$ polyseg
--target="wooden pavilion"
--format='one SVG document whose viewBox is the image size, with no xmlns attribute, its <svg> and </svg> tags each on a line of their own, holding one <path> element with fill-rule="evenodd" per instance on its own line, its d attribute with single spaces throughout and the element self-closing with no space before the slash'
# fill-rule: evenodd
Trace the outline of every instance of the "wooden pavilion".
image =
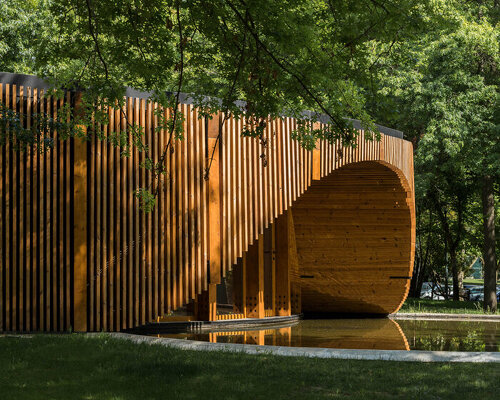
<svg viewBox="0 0 500 400">
<path fill-rule="evenodd" d="M 128 132 L 130 122 L 144 128 L 148 156 L 157 161 L 167 141 L 167 133 L 157 130 L 159 106 L 135 91 L 129 91 L 122 110 L 109 109 L 109 125 L 96 126 L 89 142 L 72 138 L 61 142 L 57 131 L 46 132 L 55 145 L 45 153 L 19 152 L 10 144 L 0 146 L 0 331 L 118 331 L 146 324 L 188 305 L 198 320 L 284 316 L 305 312 L 331 312 L 385 314 L 397 311 L 406 298 L 413 266 L 415 238 L 415 219 L 412 144 L 402 138 L 401 132 L 381 127 L 381 141 L 366 140 L 360 125 L 356 148 L 319 140 L 314 151 L 306 151 L 290 136 L 297 122 L 288 117 L 268 121 L 264 134 L 266 144 L 241 135 L 243 121 L 229 118 L 222 128 L 222 136 L 217 141 L 222 115 L 198 119 L 199 111 L 187 100 L 180 106 L 185 116 L 183 140 L 176 140 L 165 160 L 166 173 L 156 180 L 148 170 L 139 167 L 145 158 L 136 148 L 129 157 L 120 157 L 121 150 L 105 139 L 113 132 Z M 2 73 L 0 77 L 0 103 L 24 115 L 23 122 L 29 128 L 35 114 L 57 115 L 67 103 L 74 104 L 77 95 L 70 93 L 61 101 L 50 96 L 46 83 L 35 77 Z M 231 275 L 234 309 L 232 313 L 218 316 L 216 286 Z M 133 190 L 148 185 L 158 191 L 156 206 L 150 214 L 141 211 Z M 207 180 L 203 178 L 210 155 L 214 156 Z M 167 116 L 170 110 L 159 110 Z"/>
</svg>

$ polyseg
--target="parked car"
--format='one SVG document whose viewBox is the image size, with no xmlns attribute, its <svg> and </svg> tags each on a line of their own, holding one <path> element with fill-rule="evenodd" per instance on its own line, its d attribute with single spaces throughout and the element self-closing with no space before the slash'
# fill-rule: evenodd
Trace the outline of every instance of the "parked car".
<svg viewBox="0 0 500 400">
<path fill-rule="evenodd" d="M 421 298 L 427 299 L 438 300 L 445 300 L 445 297 L 442 295 L 435 292 L 433 294 L 432 290 L 429 290 L 427 291 L 421 295 Z"/>
<path fill-rule="evenodd" d="M 424 299 L 443 300 L 445 300 L 445 297 L 438 286 L 433 284 L 432 282 L 424 282 L 422 286 L 421 295 L 420 297 Z M 449 289 L 449 297 L 453 297 L 453 291 Z M 444 290 L 444 287 L 440 288 Z"/>
<path fill-rule="evenodd" d="M 470 289 L 470 295 L 469 299 L 472 301 L 484 301 L 484 288 L 481 286 L 480 286 Z M 496 291 L 497 301 L 500 301 L 500 289 Z"/>
<path fill-rule="evenodd" d="M 470 292 L 469 299 L 471 301 L 483 301 L 484 297 L 484 291 L 483 287 L 477 286 L 470 289 L 469 288 Z"/>
</svg>

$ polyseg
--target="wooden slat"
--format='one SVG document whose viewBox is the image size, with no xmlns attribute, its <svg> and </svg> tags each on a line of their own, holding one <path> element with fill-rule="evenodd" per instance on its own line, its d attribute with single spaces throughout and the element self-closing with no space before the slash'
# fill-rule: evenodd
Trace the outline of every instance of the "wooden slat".
<svg viewBox="0 0 500 400">
<path fill-rule="evenodd" d="M 110 223 L 108 229 L 109 238 L 107 270 L 108 270 L 108 320 L 110 330 L 116 330 L 116 303 L 115 299 L 116 275 L 116 265 L 117 261 L 116 256 L 117 251 L 116 248 L 117 241 L 116 234 L 117 215 L 116 204 L 117 191 L 116 184 L 116 150 L 111 141 L 115 131 L 115 113 L 113 107 L 110 107 L 108 111 L 109 115 L 108 134 L 109 188 L 109 219 Z"/>
<path fill-rule="evenodd" d="M 129 231 L 128 222 L 129 218 L 128 209 L 128 200 L 129 194 L 127 182 L 128 178 L 128 157 L 120 156 L 120 170 L 121 174 L 120 185 L 121 199 L 120 204 L 121 218 L 120 222 L 121 230 L 121 254 L 120 252 L 121 264 L 120 299 L 121 308 L 120 313 L 121 325 L 121 329 L 127 328 L 128 314 L 129 305 L 127 295 L 129 291 L 128 282 L 130 266 L 128 261 L 130 252 L 128 232 Z M 125 137 L 127 136 L 127 118 L 128 108 L 127 100 L 125 97 L 121 109 L 120 130 Z M 123 147 L 119 147 L 120 154 L 126 150 L 126 141 L 123 139 Z"/>
<path fill-rule="evenodd" d="M 64 145 L 64 195 L 65 199 L 64 216 L 64 224 L 63 237 L 65 241 L 64 250 L 64 260 L 65 266 L 64 270 L 65 274 L 64 278 L 65 284 L 64 309 L 65 309 L 65 330 L 68 330 L 71 325 L 71 307 L 72 303 L 71 292 L 71 275 L 70 271 L 71 265 L 71 248 L 72 244 L 71 213 L 71 170 L 72 160 L 70 159 L 71 155 L 71 141 L 66 138 Z M 65 102 L 69 105 L 71 104 L 71 94 L 68 90 L 66 94 Z M 71 119 L 69 111 L 65 122 L 69 123 Z"/>
<path fill-rule="evenodd" d="M 38 325 L 40 330 L 47 330 L 45 322 L 45 296 L 46 292 L 45 287 L 45 271 L 47 266 L 46 257 L 46 249 L 45 245 L 46 239 L 45 233 L 46 223 L 46 211 L 45 204 L 46 182 L 45 176 L 46 166 L 45 159 L 46 161 L 45 150 L 42 143 L 42 148 L 43 154 L 37 154 L 39 170 L 39 217 L 40 215 L 38 232 L 39 238 L 39 243 L 38 250 L 39 254 L 38 275 L 38 285 L 39 319 Z M 39 111 L 41 117 L 45 114 L 45 107 L 44 90 L 40 90 Z M 40 132 L 41 139 L 43 139 L 44 132 Z"/>
<path fill-rule="evenodd" d="M 178 284 L 177 278 L 178 278 L 177 239 L 177 197 L 176 193 L 177 181 L 177 156 L 178 148 L 174 139 L 172 139 L 171 144 L 173 152 L 171 154 L 171 165 L 170 172 L 171 187 L 171 213 L 172 217 L 171 222 L 171 234 L 172 272 L 172 309 L 176 309 L 178 302 L 177 290 Z"/>
<path fill-rule="evenodd" d="M 256 145 L 257 151 L 256 155 L 257 171 L 257 195 L 258 217 L 258 233 L 259 235 L 263 234 L 265 223 L 265 217 L 266 213 L 265 208 L 265 203 L 264 189 L 265 191 L 264 182 L 264 165 L 262 156 L 265 156 L 265 150 L 263 145 L 258 141 Z"/>
<path fill-rule="evenodd" d="M 51 330 L 51 309 L 54 307 L 51 301 L 51 280 L 52 260 L 53 258 L 51 253 L 52 239 L 52 230 L 51 228 L 53 219 L 51 210 L 52 176 L 51 148 L 47 146 L 45 156 L 45 163 L 46 167 L 45 174 L 46 183 L 45 194 L 46 218 L 46 239 L 45 258 L 46 262 L 45 281 L 45 286 L 44 290 L 45 296 L 45 316 L 46 330 Z M 48 119 L 50 117 L 51 111 L 52 97 L 47 95 L 45 104 L 46 106 L 45 111 Z M 52 138 L 52 132 L 48 126 L 46 134 L 48 139 Z"/>
<path fill-rule="evenodd" d="M 276 301 L 275 305 L 276 315 L 281 316 L 289 316 L 291 311 L 290 285 L 289 233 L 288 212 L 286 212 L 279 216 L 275 224 L 276 232 Z"/>
<path fill-rule="evenodd" d="M 39 206 L 38 202 L 39 198 L 38 190 L 39 186 L 38 155 L 37 147 L 33 147 L 31 152 L 32 166 L 32 170 L 31 177 L 33 185 L 31 196 L 31 219 L 32 223 L 31 230 L 31 266 L 32 270 L 31 275 L 31 328 L 34 332 L 38 330 L 37 310 L 38 310 L 38 295 L 37 284 L 39 281 L 38 273 L 39 269 L 39 258 L 38 251 L 39 237 L 38 233 L 40 228 L 39 223 Z M 38 90 L 35 88 L 28 88 L 29 97 L 31 98 L 28 110 L 28 129 L 32 127 L 34 121 L 36 122 L 36 116 L 38 113 Z M 2 286 L 0 281 L 0 288 Z M 0 99 L 1 102 L 1 94 Z M 1 269 L 0 274 L 1 277 Z"/>
<path fill-rule="evenodd" d="M 189 238 L 189 196 L 188 189 L 189 191 L 188 172 L 189 168 L 188 157 L 188 144 L 186 139 L 181 141 L 182 152 L 181 150 L 182 164 L 182 188 L 181 192 L 182 196 L 182 236 L 184 257 L 183 258 L 183 289 L 182 304 L 188 303 L 190 298 L 190 291 L 189 287 L 190 283 L 190 269 Z M 185 117 L 188 111 L 186 105 L 182 105 L 182 111 Z"/>
<path fill-rule="evenodd" d="M 123 244 L 122 240 L 123 232 L 123 227 L 121 223 L 121 218 L 122 210 L 121 206 L 122 196 L 121 184 L 122 166 L 120 143 L 118 138 L 118 142 L 114 146 L 114 158 L 115 172 L 114 177 L 115 201 L 113 204 L 115 212 L 114 214 L 115 228 L 114 251 L 114 260 L 113 267 L 115 271 L 115 278 L 113 283 L 114 305 L 113 313 L 114 317 L 114 330 L 119 330 L 121 325 L 121 298 L 122 292 L 121 288 L 122 284 L 122 264 Z M 119 138 L 121 131 L 121 114 L 118 102 L 116 102 L 114 111 L 114 134 Z"/>
<path fill-rule="evenodd" d="M 17 330 L 19 329 L 17 321 L 19 316 L 18 297 L 19 274 L 18 270 L 19 258 L 18 228 L 19 224 L 18 219 L 19 206 L 18 201 L 17 187 L 13 185 L 11 194 L 12 196 L 13 211 L 12 224 L 12 285 L 11 289 L 12 293 L 11 308 L 12 306 L 12 329 Z M 18 182 L 19 176 L 19 162 L 17 152 L 13 148 L 11 159 L 12 159 L 13 173 L 13 182 Z M 17 90 L 16 85 L 12 85 L 11 109 L 17 111 Z"/>
<path fill-rule="evenodd" d="M 254 190 L 253 194 L 254 198 L 254 215 L 255 219 L 254 232 L 254 240 L 256 241 L 261 233 L 262 225 L 261 223 L 262 219 L 262 202 L 261 198 L 262 194 L 261 185 L 261 161 L 260 157 L 261 153 L 260 143 L 256 140 L 253 140 L 253 162 L 252 160 L 254 172 L 253 182 Z"/>
<path fill-rule="evenodd" d="M 273 202 L 272 209 L 273 207 L 272 217 L 274 220 L 279 214 L 279 193 L 278 172 L 277 157 L 277 153 L 276 144 L 277 146 L 276 137 L 276 126 L 277 120 L 275 119 L 271 121 L 272 126 L 270 138 L 271 144 L 271 166 L 272 196 Z"/>
<path fill-rule="evenodd" d="M 133 300 L 134 304 L 133 317 L 133 326 L 138 326 L 140 322 L 140 309 L 141 300 L 140 296 L 141 280 L 141 273 L 140 275 L 142 258 L 142 238 L 140 220 L 140 211 L 138 199 L 135 195 L 132 202 L 133 212 L 133 242 L 134 256 L 133 260 L 134 269 Z M 133 149 L 133 157 L 132 161 L 133 165 L 133 191 L 139 189 L 140 185 L 140 179 L 139 168 L 137 168 L 140 162 L 139 151 L 136 145 Z M 141 101 L 138 99 L 134 99 L 133 110 L 133 126 L 140 131 L 141 125 Z"/>
<path fill-rule="evenodd" d="M 231 178 L 233 171 L 231 167 L 232 165 L 232 143 L 230 135 L 231 132 L 227 118 L 223 127 L 224 131 L 224 139 L 222 142 L 225 150 L 223 179 L 224 181 L 224 193 L 223 195 L 225 207 L 225 226 L 227 226 L 226 234 L 224 238 L 225 247 L 226 251 L 222 268 L 222 273 L 224 276 L 230 265 L 232 257 L 232 250 L 233 248 L 232 243 L 233 239 L 232 224 L 232 213 Z"/>
<path fill-rule="evenodd" d="M 5 288 L 6 286 L 5 300 L 6 307 L 5 314 L 5 325 L 7 330 L 16 330 L 12 323 L 13 319 L 12 312 L 15 311 L 12 302 L 12 285 L 14 269 L 12 267 L 14 259 L 13 252 L 13 245 L 12 240 L 7 241 L 7 236 L 12 236 L 12 220 L 14 213 L 15 205 L 12 190 L 13 185 L 9 182 L 13 182 L 12 178 L 15 168 L 12 157 L 12 143 L 7 143 L 5 148 L 6 166 L 6 197 L 5 201 L 6 207 L 5 217 L 7 225 L 6 228 L 6 253 Z M 11 108 L 10 97 L 11 86 L 7 84 L 5 86 L 5 103 L 7 108 Z"/>
<path fill-rule="evenodd" d="M 236 253 L 235 257 L 241 257 L 244 247 L 244 242 L 245 232 L 244 228 L 245 224 L 245 211 L 243 203 L 243 172 L 244 168 L 243 161 L 241 128 L 241 119 L 240 119 L 233 122 L 233 126 L 235 138 L 235 162 L 236 160 L 235 169 L 236 191 L 235 199 L 236 201 L 236 234 L 237 238 Z"/>
<path fill-rule="evenodd" d="M 177 140 L 176 147 L 176 174 L 177 180 L 176 184 L 177 210 L 177 233 L 176 237 L 177 253 L 177 275 L 176 273 L 177 281 L 177 292 L 176 294 L 178 307 L 184 302 L 184 277 L 183 279 L 184 273 L 183 268 L 184 264 L 183 257 L 183 207 L 182 209 L 183 201 L 182 170 L 183 166 L 182 161 L 182 144 L 180 140 Z"/>
<path fill-rule="evenodd" d="M 189 268 L 190 269 L 189 274 L 189 296 L 186 301 L 186 304 L 190 299 L 194 299 L 196 294 L 196 269 L 197 265 L 196 260 L 196 247 L 195 224 L 195 173 L 196 169 L 195 160 L 195 137 L 196 133 L 194 129 L 195 125 L 193 118 L 192 107 L 188 105 L 186 108 L 187 132 L 188 135 L 187 139 L 189 182 L 188 191 L 189 195 L 188 202 L 189 232 L 189 253 L 190 257 Z"/>
<path fill-rule="evenodd" d="M 109 165 L 111 154 L 109 151 L 110 147 L 108 142 L 109 132 L 109 124 L 105 124 L 103 128 L 102 159 L 102 219 L 103 223 L 102 232 L 102 259 L 99 268 L 102 284 L 101 326 L 103 330 L 108 330 L 110 317 L 109 310 L 110 298 L 109 300 L 108 279 L 110 275 L 110 255 L 111 248 L 110 241 L 111 235 L 107 233 L 111 230 L 111 208 L 109 202 L 109 198 L 110 172 Z"/>
<path fill-rule="evenodd" d="M 0 147 L 0 222 L 0 288 L 2 288 L 2 292 L 0 295 L 0 331 L 6 330 L 4 314 L 5 306 L 5 301 L 4 297 L 5 293 L 3 289 L 3 273 L 4 269 L 8 269 L 5 259 L 6 251 L 6 227 L 8 224 L 6 217 L 6 206 L 5 201 L 7 196 L 5 192 L 7 185 L 7 179 L 4 173 L 8 172 L 5 162 L 7 155 L 5 153 L 6 145 Z M 0 104 L 4 104 L 3 86 L 0 82 Z"/>
<path fill-rule="evenodd" d="M 34 206 L 32 196 L 33 170 L 33 154 L 31 146 L 27 151 L 26 156 L 26 170 L 25 174 L 26 184 L 26 189 L 24 202 L 25 206 L 25 221 L 26 226 L 25 235 L 26 260 L 25 263 L 26 267 L 25 282 L 25 331 L 32 331 L 32 292 L 31 287 L 33 280 L 33 253 L 32 249 L 34 248 L 33 243 L 33 210 Z M 26 96 L 26 114 L 25 127 L 29 130 L 31 126 L 32 103 L 31 93 L 32 91 L 30 87 L 27 87 L 25 92 Z"/>
<path fill-rule="evenodd" d="M 193 230 L 192 245 L 194 256 L 194 266 L 193 289 L 193 299 L 202 292 L 201 287 L 202 287 L 201 276 L 202 272 L 201 255 L 202 250 L 201 237 L 202 222 L 201 221 L 201 209 L 200 205 L 201 197 L 200 164 L 200 153 L 201 149 L 200 136 L 200 127 L 197 110 L 194 106 L 191 110 L 191 116 L 192 120 L 191 124 L 192 130 L 192 153 L 191 157 L 192 163 L 192 186 L 193 190 L 192 197 L 192 221 Z"/>
<path fill-rule="evenodd" d="M 278 187 L 278 215 L 281 215 L 284 211 L 284 198 L 283 165 L 283 149 L 282 126 L 282 119 L 276 119 L 276 154 L 277 183 Z"/>
<path fill-rule="evenodd" d="M 58 331 L 64 331 L 64 283 L 64 260 L 63 247 L 64 239 L 62 235 L 63 234 L 64 216 L 63 210 L 64 206 L 63 186 L 64 182 L 64 162 L 62 132 L 57 132 L 57 161 L 56 165 L 57 175 L 57 185 L 58 201 L 56 206 L 57 236 L 57 251 L 58 269 L 57 273 L 58 281 L 57 289 L 58 295 Z M 63 98 L 60 98 L 57 106 L 58 113 L 62 113 L 62 109 L 64 102 Z M 58 116 L 58 118 L 62 119 L 63 115 Z"/>
<path fill-rule="evenodd" d="M 213 154 L 212 165 L 211 163 L 208 179 L 208 235 L 210 278 L 209 283 L 213 285 L 221 283 L 221 249 L 222 245 L 221 240 L 221 215 L 220 210 L 222 205 L 220 195 L 220 151 L 221 143 L 217 139 L 219 132 L 219 121 L 222 116 L 220 115 L 208 122 L 207 143 L 209 155 Z"/>
<path fill-rule="evenodd" d="M 147 242 L 146 219 L 144 212 L 139 212 L 140 218 L 140 244 L 141 248 L 140 253 L 139 279 L 140 283 L 139 292 L 140 314 L 139 323 L 143 324 L 147 321 L 146 314 L 146 279 L 147 257 L 146 250 Z M 142 141 L 147 144 L 146 117 L 146 101 L 143 99 L 140 100 L 140 111 L 139 122 L 142 133 Z M 137 187 L 138 189 L 147 187 L 145 168 L 140 168 L 140 175 L 139 184 Z M 146 162 L 146 152 L 144 149 L 139 155 L 139 164 Z"/>
<path fill-rule="evenodd" d="M 26 211 L 26 153 L 22 152 L 17 154 L 18 170 L 19 175 L 18 210 L 17 228 L 19 232 L 17 237 L 18 257 L 18 271 L 17 294 L 18 322 L 18 330 L 25 330 L 25 315 L 26 309 L 24 288 L 26 283 L 25 277 L 26 261 L 25 225 Z M 17 111 L 20 113 L 20 120 L 22 126 L 25 122 L 24 111 L 24 87 L 20 85 L 19 90 Z"/>
<path fill-rule="evenodd" d="M 95 266 L 93 270 L 95 283 L 95 302 L 94 311 L 95 315 L 94 328 L 96 331 L 100 331 L 102 326 L 101 317 L 101 311 L 102 307 L 101 298 L 101 286 L 103 271 L 103 260 L 102 256 L 103 250 L 102 242 L 103 238 L 103 228 L 105 225 L 105 218 L 103 218 L 102 205 L 102 186 L 103 182 L 102 175 L 103 144 L 100 137 L 102 128 L 100 123 L 95 123 L 94 127 L 95 131 L 95 172 L 94 176 L 95 182 L 95 189 L 96 197 L 94 200 L 93 205 L 95 208 L 95 217 L 97 222 L 96 227 L 95 250 Z"/>
<path fill-rule="evenodd" d="M 299 195 L 299 177 L 300 161 L 298 153 L 298 145 L 297 141 L 291 138 L 292 148 L 293 150 L 292 155 L 294 162 L 294 187 L 293 202 L 297 199 Z M 296 123 L 295 119 L 291 119 L 290 124 L 291 124 L 290 131 L 290 136 L 295 129 Z"/>
<path fill-rule="evenodd" d="M 231 231 L 229 234 L 230 246 L 230 258 L 226 267 L 223 271 L 224 276 L 226 276 L 227 271 L 230 270 L 235 261 L 237 250 L 237 221 L 236 212 L 237 214 L 236 205 L 237 205 L 236 180 L 237 171 L 236 164 L 236 138 L 234 126 L 234 119 L 232 115 L 227 122 L 228 136 L 229 156 L 230 168 L 228 168 L 229 172 L 229 178 L 228 182 L 229 210 L 230 219 L 229 224 Z"/>
<path fill-rule="evenodd" d="M 52 315 L 51 324 L 53 332 L 57 330 L 58 322 L 58 315 L 60 311 L 58 304 L 58 291 L 59 287 L 58 276 L 58 249 L 58 216 L 57 211 L 58 195 L 57 191 L 58 181 L 58 161 L 57 157 L 58 135 L 57 131 L 53 129 L 51 136 L 53 140 L 53 146 L 50 151 L 51 164 L 51 197 L 50 201 L 51 215 L 51 272 L 51 305 Z M 51 114 L 54 121 L 57 121 L 57 97 L 55 93 L 52 99 L 52 107 Z"/>
<path fill-rule="evenodd" d="M 242 136 L 241 141 L 241 184 L 242 206 L 241 218 L 242 230 L 242 252 L 241 257 L 248 247 L 251 235 L 251 224 L 248 222 L 251 221 L 251 215 L 249 193 L 248 185 L 249 185 L 248 153 L 248 138 Z M 242 118 L 240 125 L 240 134 L 245 126 L 245 122 Z"/>
<path fill-rule="evenodd" d="M 246 146 L 246 160 L 245 165 L 246 177 L 247 187 L 246 185 L 247 193 L 247 201 L 248 215 L 247 219 L 248 231 L 248 240 L 246 250 L 250 244 L 254 242 L 255 233 L 254 228 L 254 216 L 255 212 L 254 207 L 253 184 L 254 183 L 253 166 L 253 150 L 252 145 L 253 141 L 248 137 L 245 138 Z"/>
<path fill-rule="evenodd" d="M 159 296 L 158 289 L 159 271 L 160 267 L 159 262 L 158 224 L 158 212 L 161 208 L 161 200 L 158 195 L 158 188 L 159 180 L 154 169 L 153 170 L 151 175 L 152 179 L 152 189 L 156 196 L 155 209 L 151 212 L 152 224 L 150 225 L 151 233 L 151 239 L 152 271 L 150 277 L 150 285 L 151 291 L 149 295 L 152 301 L 152 305 L 150 313 L 150 317 L 153 321 L 156 314 L 158 316 L 158 310 Z M 156 168 L 158 161 L 158 133 L 156 129 L 158 125 L 157 114 L 158 104 L 156 102 L 152 103 L 151 102 L 152 110 L 151 142 L 150 143 L 154 168 Z"/>
<path fill-rule="evenodd" d="M 246 317 L 259 318 L 264 318 L 264 253 L 263 234 L 260 234 L 256 242 L 251 246 L 246 254 L 246 313 L 245 311 Z"/>
<path fill-rule="evenodd" d="M 173 188 L 172 183 L 171 154 L 172 154 L 171 150 L 173 145 L 170 134 L 170 131 L 165 131 L 166 136 L 165 161 L 165 206 L 164 210 L 165 218 L 165 241 L 166 263 L 165 279 L 166 301 L 166 307 L 165 312 L 170 312 L 172 308 L 172 265 L 176 265 L 172 263 L 172 248 L 171 244 L 172 232 L 172 224 L 171 211 L 172 205 L 171 201 Z M 164 117 L 167 121 L 170 117 L 170 110 L 164 110 Z"/>
<path fill-rule="evenodd" d="M 284 120 L 285 123 L 284 128 L 284 142 L 285 164 L 285 170 L 284 174 L 286 182 L 287 182 L 285 192 L 287 197 L 285 209 L 287 209 L 291 206 L 293 199 L 293 190 L 292 169 L 291 146 L 290 141 L 291 141 L 289 129 L 289 119 L 287 116 Z"/>
<path fill-rule="evenodd" d="M 87 143 L 77 139 L 74 142 L 74 172 L 73 176 L 74 182 L 74 261 L 75 265 L 74 276 L 74 327 L 75 331 L 87 331 L 87 236 L 87 178 L 88 174 L 87 163 Z M 75 108 L 78 113 L 79 100 L 77 97 Z M 81 128 L 86 134 L 86 127 Z"/>
<path fill-rule="evenodd" d="M 88 309 L 89 315 L 89 323 L 88 327 L 90 331 L 96 331 L 96 308 L 98 303 L 96 301 L 96 272 L 97 246 L 96 240 L 98 227 L 97 224 L 99 223 L 96 217 L 96 209 L 95 204 L 93 201 L 90 205 L 90 223 L 89 227 L 91 240 L 90 247 L 90 263 L 89 268 L 90 274 L 88 283 L 89 287 Z M 96 199 L 96 179 L 97 175 L 96 170 L 97 156 L 96 152 L 97 146 L 97 135 L 94 127 L 92 127 L 92 139 L 90 153 L 91 151 L 90 161 L 89 176 L 91 177 L 90 192 L 90 199 Z"/>
<path fill-rule="evenodd" d="M 202 234 L 202 240 L 201 238 L 203 259 L 202 261 L 203 273 L 203 285 L 202 290 L 208 290 L 208 268 L 209 250 L 208 237 L 209 233 L 208 222 L 208 216 L 207 183 L 204 176 L 207 167 L 205 155 L 210 151 L 207 141 L 208 139 L 208 132 L 205 132 L 205 119 L 200 119 L 201 135 L 201 143 L 202 143 L 200 155 L 200 164 L 202 184 L 201 201 Z"/>
<path fill-rule="evenodd" d="M 165 253 L 166 245 L 165 212 L 165 175 L 160 171 L 158 176 L 159 184 L 158 195 L 159 203 L 158 214 L 159 222 L 158 233 L 159 239 L 158 248 L 159 254 L 159 283 L 157 284 L 159 292 L 159 302 L 157 315 L 159 316 L 164 314 L 166 309 L 165 286 L 166 276 L 165 278 L 166 262 L 166 258 L 167 254 Z M 166 133 L 163 128 L 157 133 L 158 137 L 158 152 L 157 163 L 161 163 L 162 157 L 164 156 L 165 138 Z M 159 116 L 164 119 L 165 116 L 165 111 L 162 107 L 159 111 Z M 165 168 L 165 162 L 163 162 L 161 167 Z M 163 125 L 161 119 L 158 124 Z"/>
<path fill-rule="evenodd" d="M 260 161 L 261 166 L 262 182 L 262 190 L 263 194 L 262 198 L 263 216 L 263 222 L 262 229 L 267 229 L 269 222 L 269 203 L 268 174 L 269 168 L 267 167 L 268 157 L 268 142 L 267 144 L 268 136 L 268 121 L 265 121 L 266 125 L 263 132 L 263 138 L 264 142 L 261 146 L 261 156 L 263 157 Z"/>
</svg>

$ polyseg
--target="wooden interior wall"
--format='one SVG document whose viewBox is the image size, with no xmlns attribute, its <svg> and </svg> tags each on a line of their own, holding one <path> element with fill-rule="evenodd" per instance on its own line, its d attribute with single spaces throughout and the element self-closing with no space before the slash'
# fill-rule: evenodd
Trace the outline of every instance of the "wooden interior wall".
<svg viewBox="0 0 500 400">
<path fill-rule="evenodd" d="M 387 314 L 397 310 L 406 296 L 406 288 L 410 281 L 412 270 L 412 209 L 411 193 L 402 184 L 399 176 L 389 168 L 377 162 L 367 161 L 344 166 L 312 185 L 309 189 L 292 207 L 297 241 L 299 276 L 294 277 L 302 289 L 302 308 L 304 312 L 339 312 Z"/>
<path fill-rule="evenodd" d="M 361 131 L 356 149 L 343 147 L 341 143 L 318 142 L 317 150 L 306 151 L 290 136 L 297 122 L 292 118 L 269 120 L 262 139 L 243 137 L 241 133 L 244 121 L 227 118 L 220 140 L 216 140 L 221 114 L 210 120 L 198 119 L 197 110 L 187 103 L 181 106 L 186 118 L 184 140 L 175 140 L 165 159 L 165 174 L 154 180 L 152 172 L 139 167 L 145 160 L 145 153 L 133 150 L 129 157 L 120 157 L 121 149 L 110 144 L 117 132 L 130 132 L 128 123 L 143 126 L 149 156 L 156 162 L 169 139 L 166 132 L 158 130 L 157 104 L 138 98 L 126 98 L 122 110 L 108 109 L 110 125 L 95 127 L 91 141 L 86 144 L 87 160 L 81 160 L 82 146 L 78 139 L 62 142 L 54 140 L 54 149 L 42 155 L 17 154 L 8 146 L 2 146 L 1 153 L 1 273 L 2 296 L 0 330 L 62 330 L 76 327 L 80 330 L 119 330 L 143 324 L 184 305 L 214 284 L 245 254 L 258 237 L 306 191 L 314 179 L 321 179 L 342 166 L 364 160 L 380 160 L 406 178 L 411 189 L 413 185 L 411 144 L 403 140 L 383 135 L 380 142 L 366 141 Z M 49 98 L 40 99 L 41 91 L 34 88 L 25 88 L 12 105 L 12 96 L 2 102 L 32 113 L 34 109 L 55 113 L 67 99 L 56 104 Z M 133 190 L 147 186 L 157 192 L 156 205 L 152 213 L 142 213 Z M 300 310 L 299 287 L 292 282 L 291 289 L 292 310 Z M 214 147 L 216 159 L 207 181 L 203 177 Z M 86 188 L 79 184 L 83 174 L 73 170 L 75 165 L 87 167 Z M 29 92 L 32 101 L 21 101 Z M 86 236 L 88 242 L 73 242 Z M 73 204 L 76 192 L 78 205 Z M 12 87 L 1 93 L 11 93 Z"/>
</svg>

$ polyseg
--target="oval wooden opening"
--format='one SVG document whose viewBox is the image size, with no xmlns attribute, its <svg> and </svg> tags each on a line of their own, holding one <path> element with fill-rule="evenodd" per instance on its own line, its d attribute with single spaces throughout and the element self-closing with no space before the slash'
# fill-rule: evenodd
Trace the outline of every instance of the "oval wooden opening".
<svg viewBox="0 0 500 400">
<path fill-rule="evenodd" d="M 292 208 L 296 239 L 299 273 L 293 279 L 300 284 L 302 296 L 302 311 L 309 312 L 388 314 L 397 311 L 406 297 L 413 268 L 415 219 L 411 189 L 403 173 L 387 163 L 367 161 L 346 165 L 313 184 L 297 201 Z"/>
</svg>

